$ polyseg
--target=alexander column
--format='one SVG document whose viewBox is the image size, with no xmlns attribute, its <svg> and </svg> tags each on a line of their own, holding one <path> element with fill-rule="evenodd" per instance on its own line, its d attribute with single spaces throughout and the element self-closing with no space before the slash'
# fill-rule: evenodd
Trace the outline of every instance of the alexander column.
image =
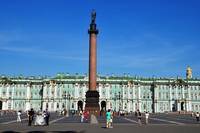
<svg viewBox="0 0 200 133">
<path fill-rule="evenodd" d="M 98 33 L 98 31 L 96 27 L 96 21 L 95 23 L 96 17 L 96 12 L 93 10 L 91 14 L 91 20 L 90 29 L 88 30 L 89 38 L 89 89 L 86 93 L 86 101 L 85 110 L 89 111 L 90 112 L 99 112 L 100 109 L 99 104 L 99 93 L 96 89 L 96 63 L 97 65 L 96 56 L 97 58 L 96 49 L 96 37 Z"/>
</svg>

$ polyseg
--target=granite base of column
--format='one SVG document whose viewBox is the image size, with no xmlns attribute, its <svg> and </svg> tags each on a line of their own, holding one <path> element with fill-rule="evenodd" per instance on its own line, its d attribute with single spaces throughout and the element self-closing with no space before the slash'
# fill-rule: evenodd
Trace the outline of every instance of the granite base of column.
<svg viewBox="0 0 200 133">
<path fill-rule="evenodd" d="M 86 102 L 85 109 L 87 112 L 88 110 L 90 114 L 100 115 L 99 114 L 100 110 L 99 101 L 99 92 L 97 91 L 90 91 L 90 90 L 86 92 Z"/>
</svg>

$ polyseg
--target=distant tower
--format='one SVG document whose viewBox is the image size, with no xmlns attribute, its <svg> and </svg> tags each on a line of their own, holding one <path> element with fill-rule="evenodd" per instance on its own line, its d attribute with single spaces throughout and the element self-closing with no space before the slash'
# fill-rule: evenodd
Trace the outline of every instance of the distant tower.
<svg viewBox="0 0 200 133">
<path fill-rule="evenodd" d="M 187 79 L 191 79 L 192 77 L 192 70 L 190 66 L 188 66 L 186 70 L 186 77 Z"/>
</svg>

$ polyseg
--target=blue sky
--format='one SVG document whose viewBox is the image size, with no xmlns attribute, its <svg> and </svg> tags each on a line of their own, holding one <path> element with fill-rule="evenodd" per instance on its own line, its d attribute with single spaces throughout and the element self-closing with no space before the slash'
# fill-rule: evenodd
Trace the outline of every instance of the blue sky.
<svg viewBox="0 0 200 133">
<path fill-rule="evenodd" d="M 91 10 L 95 9 L 97 13 L 97 25 L 99 32 L 97 40 L 98 55 L 97 72 L 103 75 L 122 75 L 126 73 L 130 75 L 135 75 L 147 77 L 157 76 L 158 77 L 174 77 L 178 76 L 185 77 L 185 70 L 188 65 L 192 67 L 193 71 L 193 77 L 200 77 L 200 51 L 200 0 L 119 0 L 0 0 L 0 58 L 1 62 L 0 69 L 0 74 L 11 75 L 48 75 L 52 76 L 60 72 L 73 74 L 78 73 L 83 74 L 88 73 L 88 56 L 89 52 L 88 35 L 87 31 L 89 27 Z"/>
</svg>

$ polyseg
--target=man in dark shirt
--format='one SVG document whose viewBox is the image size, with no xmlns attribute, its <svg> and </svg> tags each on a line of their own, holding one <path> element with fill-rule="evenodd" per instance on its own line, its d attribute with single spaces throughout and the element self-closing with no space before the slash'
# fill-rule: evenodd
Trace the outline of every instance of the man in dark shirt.
<svg viewBox="0 0 200 133">
<path fill-rule="evenodd" d="M 28 126 L 31 126 L 33 119 L 34 115 L 34 111 L 32 107 L 31 110 L 28 111 Z"/>
</svg>

